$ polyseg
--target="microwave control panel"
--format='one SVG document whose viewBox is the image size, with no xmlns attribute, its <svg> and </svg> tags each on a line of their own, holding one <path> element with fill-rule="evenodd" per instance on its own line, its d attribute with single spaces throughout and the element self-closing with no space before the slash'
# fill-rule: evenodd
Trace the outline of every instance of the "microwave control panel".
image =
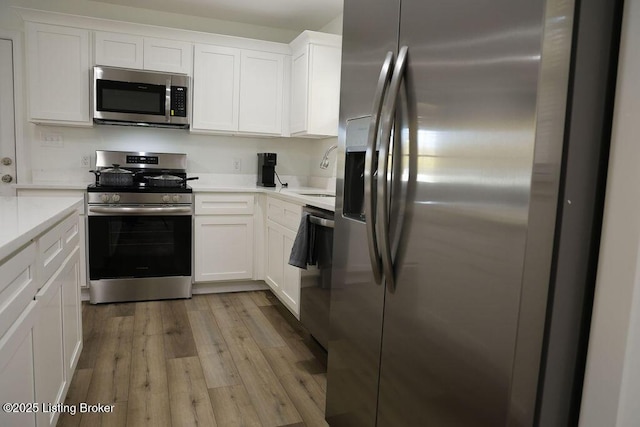
<svg viewBox="0 0 640 427">
<path fill-rule="evenodd" d="M 182 86 L 171 86 L 171 116 L 183 117 L 187 117 L 187 88 Z"/>
</svg>

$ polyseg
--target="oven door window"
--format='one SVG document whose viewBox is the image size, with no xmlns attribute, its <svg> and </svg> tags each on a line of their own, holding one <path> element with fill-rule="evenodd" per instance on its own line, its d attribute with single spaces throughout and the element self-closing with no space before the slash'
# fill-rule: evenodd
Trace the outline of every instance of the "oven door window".
<svg viewBox="0 0 640 427">
<path fill-rule="evenodd" d="M 89 267 L 91 280 L 119 278 L 132 278 L 186 276 L 191 276 L 192 225 L 191 216 L 89 216 Z"/>
<path fill-rule="evenodd" d="M 96 102 L 97 110 L 101 112 L 127 113 L 166 116 L 165 102 L 166 100 L 166 86 L 160 85 L 136 83 L 112 81 L 110 80 L 97 80 L 96 95 Z"/>
</svg>

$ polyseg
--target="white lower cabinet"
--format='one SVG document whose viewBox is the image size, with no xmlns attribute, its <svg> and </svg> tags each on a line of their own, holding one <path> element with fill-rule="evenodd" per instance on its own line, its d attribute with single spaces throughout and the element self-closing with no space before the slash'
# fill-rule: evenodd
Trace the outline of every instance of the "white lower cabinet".
<svg viewBox="0 0 640 427">
<path fill-rule="evenodd" d="M 195 222 L 196 231 L 195 236 L 196 257 L 195 262 L 195 282 L 201 282 L 246 279 L 251 279 L 253 275 L 253 217 L 249 215 L 223 215 L 221 216 L 204 216 L 196 217 Z"/>
<path fill-rule="evenodd" d="M 11 299 L 11 306 L 0 306 L 0 325 L 12 325 L 0 333 L 0 400 L 4 403 L 21 403 L 20 413 L 0 411 L 0 426 L 55 426 L 59 413 L 44 410 L 43 404 L 52 405 L 63 402 L 82 349 L 81 305 L 80 296 L 80 260 L 78 215 L 76 211 L 37 238 L 35 242 L 7 260 L 0 261 L 0 273 L 4 274 L 0 281 L 0 295 Z M 15 306 L 24 307 L 10 320 L 4 313 L 14 313 Z M 30 413 L 25 412 L 32 403 L 37 403 L 37 409 Z"/>
<path fill-rule="evenodd" d="M 36 302 L 32 301 L 22 313 L 7 332 L 0 340 L 0 402 L 5 403 L 23 403 L 28 404 L 36 402 L 34 387 L 34 350 L 33 346 L 34 326 L 37 316 Z M 31 427 L 36 425 L 36 413 L 27 413 L 23 411 L 18 411 L 19 408 L 11 408 L 17 411 L 0 411 L 0 425 L 7 427 Z"/>
<path fill-rule="evenodd" d="M 195 267 L 194 282 L 206 282 L 253 279 L 254 254 L 254 194 L 218 194 L 197 194 L 195 198 Z"/>
<path fill-rule="evenodd" d="M 35 386 L 35 394 L 36 402 L 55 405 L 63 402 L 82 348 L 81 313 L 79 290 L 79 251 L 77 246 L 54 275 L 36 295 L 38 318 L 35 324 L 33 335 Z M 40 411 L 37 415 L 37 426 L 55 426 L 59 414 Z"/>
<path fill-rule="evenodd" d="M 275 294 L 288 309 L 299 319 L 299 314 L 301 273 L 299 269 L 288 264 L 288 263 L 300 220 L 302 210 L 301 206 L 274 198 L 268 197 L 267 202 L 266 243 L 265 266 L 266 264 L 265 281 Z"/>
<path fill-rule="evenodd" d="M 61 403 L 66 384 L 64 353 L 62 288 L 61 277 L 57 274 L 36 294 L 36 300 L 38 304 L 38 317 L 33 334 L 35 385 L 35 394 L 36 402 L 56 404 Z M 41 411 L 37 415 L 37 426 L 54 426 L 57 420 L 56 413 L 46 413 Z"/>
<path fill-rule="evenodd" d="M 296 233 L 272 221 L 267 220 L 267 232 L 266 275 L 265 280 L 276 295 L 291 312 L 299 319 L 300 285 L 300 270 L 288 264 L 289 259 Z"/>
</svg>

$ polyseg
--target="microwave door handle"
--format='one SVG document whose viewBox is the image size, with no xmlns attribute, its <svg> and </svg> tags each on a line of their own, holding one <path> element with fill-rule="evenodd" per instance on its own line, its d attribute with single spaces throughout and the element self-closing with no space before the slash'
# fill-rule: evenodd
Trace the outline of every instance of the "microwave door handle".
<svg viewBox="0 0 640 427">
<path fill-rule="evenodd" d="M 165 102 L 165 119 L 167 123 L 170 123 L 171 121 L 171 79 L 167 79 L 166 81 Z"/>
</svg>

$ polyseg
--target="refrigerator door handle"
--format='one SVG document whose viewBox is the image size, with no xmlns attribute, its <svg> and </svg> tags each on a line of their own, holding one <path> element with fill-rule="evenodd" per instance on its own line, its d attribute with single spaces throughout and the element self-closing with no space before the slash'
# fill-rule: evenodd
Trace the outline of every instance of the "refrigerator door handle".
<svg viewBox="0 0 640 427">
<path fill-rule="evenodd" d="M 383 114 L 381 132 L 381 143 L 379 161 L 381 168 L 378 178 L 378 194 L 377 213 L 378 237 L 380 241 L 382 264 L 385 281 L 390 291 L 394 292 L 396 287 L 395 280 L 395 271 L 389 232 L 390 212 L 390 205 L 388 196 L 389 180 L 389 158 L 393 126 L 395 119 L 398 98 L 407 65 L 408 46 L 403 46 L 399 52 L 389 89 L 389 93 Z"/>
<path fill-rule="evenodd" d="M 364 202 L 365 220 L 370 260 L 375 281 L 378 285 L 382 283 L 382 268 L 381 259 L 375 225 L 377 221 L 376 212 L 374 205 L 377 201 L 374 199 L 375 191 L 374 174 L 377 167 L 374 160 L 377 144 L 379 137 L 382 133 L 380 127 L 380 121 L 384 98 L 390 83 L 392 75 L 394 52 L 388 52 L 382 65 L 373 103 L 371 121 L 369 127 L 367 146 L 365 157 L 364 180 Z"/>
</svg>

